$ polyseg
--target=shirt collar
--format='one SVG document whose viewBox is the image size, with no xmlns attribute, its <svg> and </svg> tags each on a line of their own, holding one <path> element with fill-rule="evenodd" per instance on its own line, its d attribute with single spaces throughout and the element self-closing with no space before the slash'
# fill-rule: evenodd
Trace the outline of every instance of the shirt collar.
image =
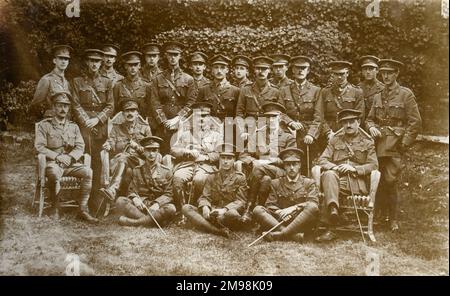
<svg viewBox="0 0 450 296">
<path fill-rule="evenodd" d="M 288 175 L 286 175 L 286 177 L 289 183 L 296 183 L 298 181 L 300 177 L 300 172 L 294 179 L 290 179 Z"/>
</svg>

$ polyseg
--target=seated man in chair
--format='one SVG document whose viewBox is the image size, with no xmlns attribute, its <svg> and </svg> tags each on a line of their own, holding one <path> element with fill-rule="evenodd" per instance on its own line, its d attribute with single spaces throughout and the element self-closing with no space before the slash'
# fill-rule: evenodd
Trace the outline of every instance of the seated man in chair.
<svg viewBox="0 0 450 296">
<path fill-rule="evenodd" d="M 117 193 L 121 187 L 122 179 L 130 179 L 131 171 L 139 162 L 139 152 L 143 152 L 143 148 L 137 143 L 141 140 L 152 135 L 151 130 L 147 122 L 143 121 L 139 116 L 138 109 L 138 103 L 132 99 L 125 99 L 121 101 L 121 109 L 123 113 L 124 122 L 118 124 L 114 124 L 107 141 L 103 145 L 103 149 L 110 152 L 114 156 L 111 161 L 111 167 L 113 174 L 110 184 L 107 188 L 101 188 L 100 192 L 106 200 L 115 201 Z M 127 177 L 123 178 L 125 174 Z"/>
<path fill-rule="evenodd" d="M 342 127 L 334 136 L 330 141 L 327 147 L 319 159 L 319 165 L 323 171 L 321 178 L 321 183 L 324 195 L 324 201 L 322 205 L 322 222 L 324 222 L 328 229 L 324 234 L 317 238 L 318 242 L 333 240 L 337 236 L 330 230 L 332 226 L 338 224 L 339 220 L 339 194 L 366 195 L 368 191 L 366 180 L 373 170 L 378 169 L 378 163 L 373 140 L 363 130 L 359 128 L 362 111 L 351 109 L 344 109 L 338 113 L 338 121 Z"/>
<path fill-rule="evenodd" d="M 92 183 L 92 169 L 78 162 L 83 154 L 85 146 L 80 130 L 77 124 L 66 119 L 71 103 L 71 94 L 65 91 L 55 93 L 51 98 L 54 114 L 52 118 L 45 119 L 38 125 L 37 132 L 35 136 L 35 147 L 38 153 L 44 154 L 47 159 L 46 175 L 48 180 L 50 198 L 53 204 L 55 218 L 59 218 L 59 203 L 60 179 L 64 176 L 71 176 L 81 178 L 81 182 L 80 217 L 90 223 L 95 223 L 99 221 L 89 214 L 88 205 Z"/>
<path fill-rule="evenodd" d="M 171 145 L 171 153 L 176 159 L 177 163 L 174 167 L 174 182 L 173 180 L 175 204 L 180 212 L 185 202 L 194 203 L 201 194 L 203 190 L 207 176 L 217 170 L 215 165 L 219 158 L 219 153 L 215 150 L 218 145 L 222 143 L 222 134 L 212 128 L 214 118 L 210 115 L 212 106 L 209 102 L 196 102 L 191 107 L 193 111 L 193 127 L 189 130 L 180 130 L 178 138 Z M 183 192 L 185 192 L 186 184 L 192 181 L 192 199 L 185 200 Z"/>
<path fill-rule="evenodd" d="M 168 224 L 173 218 L 176 211 L 172 195 L 172 174 L 171 170 L 157 161 L 159 153 L 160 146 L 163 140 L 161 138 L 152 136 L 142 139 L 140 143 L 144 150 L 143 154 L 146 160 L 140 160 L 140 164 L 133 169 L 132 180 L 127 197 L 122 196 L 118 198 L 115 204 L 117 209 L 122 215 L 119 219 L 119 224 L 127 226 L 144 226 L 153 227 L 159 225 L 163 226 Z"/>
</svg>

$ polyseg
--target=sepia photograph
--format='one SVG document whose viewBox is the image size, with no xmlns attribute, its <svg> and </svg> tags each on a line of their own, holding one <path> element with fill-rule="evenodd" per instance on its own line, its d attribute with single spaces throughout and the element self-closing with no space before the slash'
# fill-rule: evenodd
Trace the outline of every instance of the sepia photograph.
<svg viewBox="0 0 450 296">
<path fill-rule="evenodd" d="M 171 288 L 173 292 L 270 291 L 280 287 L 263 276 L 449 276 L 449 0 L 0 0 L 0 276 L 182 276 Z M 226 276 L 253 276 L 243 280 Z M 202 283 L 187 276 L 202 276 Z"/>
</svg>

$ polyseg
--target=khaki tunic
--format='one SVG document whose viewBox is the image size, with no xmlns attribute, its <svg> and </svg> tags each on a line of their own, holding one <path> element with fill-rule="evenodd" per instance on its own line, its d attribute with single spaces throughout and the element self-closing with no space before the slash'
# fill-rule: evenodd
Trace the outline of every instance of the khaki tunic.
<svg viewBox="0 0 450 296">
<path fill-rule="evenodd" d="M 366 176 L 370 175 L 371 171 L 378 169 L 378 161 L 373 140 L 370 139 L 359 130 L 356 136 L 347 140 L 343 131 L 336 134 L 330 141 L 325 150 L 320 157 L 318 163 L 324 170 L 330 170 L 334 167 L 341 164 L 347 163 L 351 165 L 356 169 L 356 173 L 350 176 L 350 182 L 353 184 L 347 184 L 353 189 L 363 193 L 367 193 Z M 342 178 L 347 178 L 346 174 L 345 176 L 339 176 Z"/>
<path fill-rule="evenodd" d="M 362 115 L 365 112 L 364 101 L 362 90 L 348 83 L 343 89 L 337 89 L 333 87 L 324 87 L 320 93 L 315 112 L 317 112 L 322 120 L 322 131 L 324 135 L 328 134 L 331 131 L 336 132 L 340 127 L 337 121 L 337 113 L 344 109 L 355 109 L 361 111 Z"/>
<path fill-rule="evenodd" d="M 278 210 L 286 208 L 306 202 L 310 202 L 318 206 L 319 202 L 319 194 L 315 181 L 300 175 L 296 181 L 292 182 L 285 176 L 271 181 L 271 189 L 267 200 L 265 204 L 266 208 L 274 212 Z"/>
<path fill-rule="evenodd" d="M 211 103 L 213 106 L 211 115 L 219 118 L 223 121 L 225 117 L 234 117 L 236 112 L 236 106 L 239 96 L 239 88 L 232 85 L 227 81 L 224 83 L 218 86 L 213 82 L 211 81 L 201 88 L 199 90 L 197 98 L 197 101 L 205 101 Z"/>
<path fill-rule="evenodd" d="M 422 121 L 414 95 L 410 89 L 400 86 L 397 82 L 390 88 L 386 88 L 374 97 L 374 102 L 369 114 L 366 124 L 368 130 L 372 127 L 377 127 L 382 132 L 382 137 L 376 140 L 376 148 L 378 157 L 393 156 L 400 156 L 402 152 L 397 149 L 400 143 L 405 146 L 410 146 L 415 140 L 422 126 Z"/>
<path fill-rule="evenodd" d="M 60 124 L 53 118 L 49 118 L 42 121 L 38 124 L 37 132 L 35 136 L 35 147 L 38 153 L 44 154 L 49 161 L 54 161 L 58 155 L 62 153 L 71 156 L 76 162 L 80 159 L 84 152 L 85 145 L 79 128 L 76 123 L 66 120 L 64 124 Z"/>
<path fill-rule="evenodd" d="M 137 196 L 141 198 L 148 207 L 155 203 L 159 203 L 160 207 L 173 202 L 172 185 L 172 173 L 169 168 L 157 162 L 156 162 L 151 166 L 141 160 L 141 164 L 133 169 L 132 177 L 132 181 L 129 188 L 129 193 L 128 197 L 132 199 Z"/>
<path fill-rule="evenodd" d="M 70 92 L 70 86 L 68 81 L 65 77 L 58 74 L 53 70 L 53 71 L 44 75 L 39 81 L 36 88 L 31 105 L 35 105 L 44 104 L 46 110 L 44 116 L 47 117 L 53 117 L 53 110 L 51 109 L 52 103 L 50 100 L 52 96 L 56 93 L 64 91 Z"/>
<path fill-rule="evenodd" d="M 247 191 L 247 186 L 246 177 L 243 173 L 235 171 L 228 175 L 224 176 L 218 171 L 209 175 L 208 175 L 202 195 L 198 198 L 198 209 L 207 206 L 212 209 L 217 208 L 226 208 L 229 210 L 233 210 L 242 211 L 245 207 Z"/>
<path fill-rule="evenodd" d="M 362 89 L 365 103 L 365 116 L 367 117 L 373 104 L 374 99 L 375 95 L 380 93 L 384 88 L 384 84 L 378 80 L 376 78 L 374 84 L 368 84 L 367 82 L 363 81 L 357 85 Z"/>
</svg>

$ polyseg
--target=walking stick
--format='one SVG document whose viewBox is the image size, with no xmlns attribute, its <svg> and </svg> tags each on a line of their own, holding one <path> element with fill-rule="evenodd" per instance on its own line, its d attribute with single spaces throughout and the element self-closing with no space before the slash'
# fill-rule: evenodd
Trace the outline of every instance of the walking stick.
<svg viewBox="0 0 450 296">
<path fill-rule="evenodd" d="M 307 163 L 307 177 L 309 178 L 311 173 L 310 172 L 310 159 L 309 144 L 306 145 Z"/>
<path fill-rule="evenodd" d="M 290 214 L 288 215 L 284 218 L 278 223 L 269 230 L 266 232 L 265 232 L 259 237 L 254 241 L 247 246 L 248 247 L 250 247 L 263 238 L 269 233 L 276 229 L 279 226 L 283 223 L 292 219 L 296 213 L 300 211 L 300 210 L 304 208 L 302 206 L 298 206 L 297 209 Z"/>
<path fill-rule="evenodd" d="M 354 207 L 358 222 L 358 223 L 360 230 L 361 234 L 364 244 L 367 244 L 364 236 L 364 232 L 363 232 L 361 223 L 358 212 L 356 205 L 354 193 L 350 180 L 350 173 L 347 174 L 347 178 L 349 185 L 351 194 Z"/>
<path fill-rule="evenodd" d="M 143 203 L 142 204 L 143 206 L 152 219 L 155 223 L 161 232 L 165 235 L 167 235 L 160 225 L 154 217 L 147 206 Z"/>
</svg>

